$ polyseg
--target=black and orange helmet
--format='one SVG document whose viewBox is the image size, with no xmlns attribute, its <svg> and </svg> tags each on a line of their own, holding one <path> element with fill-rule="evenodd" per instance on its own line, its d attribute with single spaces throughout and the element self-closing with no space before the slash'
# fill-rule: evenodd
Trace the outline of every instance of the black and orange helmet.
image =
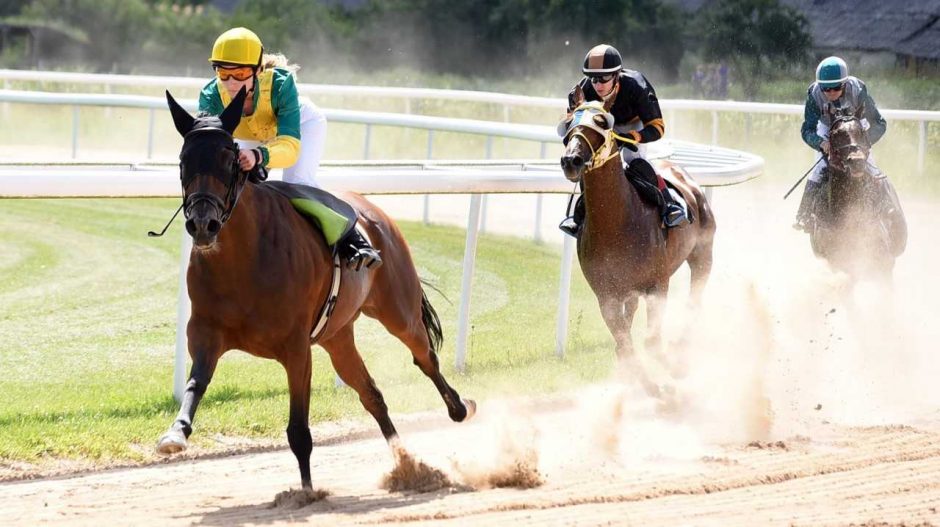
<svg viewBox="0 0 940 527">
<path fill-rule="evenodd" d="M 588 76 L 594 76 L 621 71 L 623 68 L 622 58 L 618 50 L 612 46 L 605 44 L 600 44 L 591 49 L 585 57 L 582 72 Z"/>
</svg>

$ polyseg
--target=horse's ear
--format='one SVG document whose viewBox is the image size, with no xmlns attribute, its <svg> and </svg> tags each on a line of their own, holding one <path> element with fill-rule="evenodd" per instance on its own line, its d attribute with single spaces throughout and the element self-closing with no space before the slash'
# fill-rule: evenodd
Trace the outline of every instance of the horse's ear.
<svg viewBox="0 0 940 527">
<path fill-rule="evenodd" d="M 224 130 L 231 134 L 237 127 L 241 119 L 245 99 L 248 94 L 244 85 L 237 94 L 219 116 Z"/>
<path fill-rule="evenodd" d="M 599 127 L 604 130 L 609 130 L 612 126 L 610 115 L 609 113 L 607 114 L 597 114 L 593 116 L 593 122 Z"/>
<path fill-rule="evenodd" d="M 583 90 L 579 84 L 577 84 L 574 89 L 573 94 L 570 101 L 570 106 L 572 109 L 576 108 L 580 106 L 584 103 L 585 99 Z"/>
<path fill-rule="evenodd" d="M 180 134 L 180 135 L 185 136 L 188 132 L 192 130 L 195 119 L 175 100 L 167 89 L 166 94 L 167 101 L 176 128 Z"/>
</svg>

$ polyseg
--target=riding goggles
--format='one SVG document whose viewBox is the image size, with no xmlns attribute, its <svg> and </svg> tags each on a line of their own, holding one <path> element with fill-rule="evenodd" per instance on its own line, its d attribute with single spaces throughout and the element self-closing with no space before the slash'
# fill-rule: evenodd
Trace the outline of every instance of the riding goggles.
<svg viewBox="0 0 940 527">
<path fill-rule="evenodd" d="M 841 83 L 840 85 L 832 87 L 823 87 L 820 89 L 824 92 L 835 92 L 840 91 L 843 89 L 843 85 Z"/>
<path fill-rule="evenodd" d="M 616 76 L 616 73 L 610 73 L 605 75 L 591 76 L 590 79 L 592 84 L 601 84 L 609 82 Z"/>
<path fill-rule="evenodd" d="M 228 81 L 230 78 L 238 81 L 245 81 L 249 79 L 253 76 L 255 71 L 253 67 L 249 66 L 245 66 L 230 68 L 224 68 L 220 66 L 216 66 L 215 68 L 218 78 L 222 81 Z"/>
</svg>

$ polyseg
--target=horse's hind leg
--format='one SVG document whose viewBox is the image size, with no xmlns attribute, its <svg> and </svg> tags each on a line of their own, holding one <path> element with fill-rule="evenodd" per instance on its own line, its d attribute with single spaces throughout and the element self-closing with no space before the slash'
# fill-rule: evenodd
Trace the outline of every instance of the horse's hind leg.
<svg viewBox="0 0 940 527">
<path fill-rule="evenodd" d="M 701 240 L 699 242 L 689 255 L 687 259 L 690 268 L 691 288 L 691 301 L 692 307 L 696 308 L 700 305 L 703 292 L 709 278 L 712 267 L 713 259 L 713 239 Z"/>
<path fill-rule="evenodd" d="M 343 382 L 355 390 L 359 396 L 362 405 L 376 420 L 385 439 L 390 442 L 397 437 L 397 432 L 389 416 L 387 406 L 381 393 L 376 386 L 367 369 L 356 347 L 352 324 L 349 324 L 328 340 L 319 343 L 328 353 L 335 370 Z"/>
<path fill-rule="evenodd" d="M 412 353 L 414 363 L 434 383 L 447 407 L 449 416 L 454 422 L 462 422 L 472 417 L 476 411 L 476 404 L 473 400 L 461 398 L 456 390 L 449 385 L 441 372 L 436 350 L 441 338 L 440 323 L 436 313 L 422 291 L 420 312 L 414 313 L 409 320 L 399 316 L 379 318 L 386 329 L 404 343 Z"/>
<path fill-rule="evenodd" d="M 183 394 L 179 412 L 176 419 L 159 441 L 156 447 L 158 453 L 168 455 L 180 452 L 187 448 L 187 440 L 192 432 L 192 424 L 196 410 L 210 382 L 222 351 L 215 339 L 198 335 L 190 335 L 189 348 L 193 363 L 187 385 Z"/>
<path fill-rule="evenodd" d="M 297 459 L 302 481 L 302 487 L 307 490 L 312 488 L 310 465 L 310 458 L 312 450 L 312 439 L 309 427 L 309 409 L 312 360 L 307 336 L 303 335 L 302 341 L 298 343 L 297 352 L 285 354 L 290 359 L 282 363 L 287 373 L 290 401 L 288 426 L 286 431 L 290 448 Z"/>
</svg>

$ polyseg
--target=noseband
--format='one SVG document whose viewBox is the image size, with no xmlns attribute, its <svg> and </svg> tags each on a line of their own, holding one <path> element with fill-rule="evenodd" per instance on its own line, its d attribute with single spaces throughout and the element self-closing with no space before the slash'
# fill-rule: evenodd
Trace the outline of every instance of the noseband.
<svg viewBox="0 0 940 527">
<path fill-rule="evenodd" d="M 584 104 L 575 109 L 571 127 L 565 137 L 565 144 L 573 137 L 580 137 L 591 151 L 591 157 L 585 164 L 585 173 L 589 172 L 603 166 L 612 158 L 619 155 L 619 149 L 608 146 L 616 139 L 630 143 L 637 143 L 632 139 L 621 136 L 613 131 L 613 116 L 592 104 Z M 586 135 L 582 132 L 580 128 L 590 128 L 599 134 L 604 138 L 604 142 L 596 149 Z M 592 118 L 597 115 L 603 115 L 607 120 L 609 128 L 605 129 L 596 124 Z M 612 150 L 606 157 L 602 157 L 607 150 Z"/>
<path fill-rule="evenodd" d="M 186 147 L 187 142 L 191 139 L 209 134 L 218 134 L 227 139 L 228 146 L 224 147 L 233 152 L 233 160 L 230 169 L 227 173 L 230 177 L 223 179 L 223 175 L 214 171 L 210 174 L 224 184 L 226 188 L 224 200 L 214 194 L 206 192 L 195 192 L 186 196 L 185 188 L 197 175 L 185 177 L 182 171 L 182 163 L 180 176 L 184 192 L 183 202 L 184 216 L 189 219 L 193 208 L 200 203 L 206 202 L 221 211 L 220 221 L 223 225 L 230 217 L 244 187 L 248 174 L 240 169 L 238 155 L 239 149 L 231 134 L 222 128 L 214 127 L 202 127 L 193 129 L 184 136 L 184 149 L 180 156 L 182 160 L 182 156 L 195 146 Z"/>
</svg>

